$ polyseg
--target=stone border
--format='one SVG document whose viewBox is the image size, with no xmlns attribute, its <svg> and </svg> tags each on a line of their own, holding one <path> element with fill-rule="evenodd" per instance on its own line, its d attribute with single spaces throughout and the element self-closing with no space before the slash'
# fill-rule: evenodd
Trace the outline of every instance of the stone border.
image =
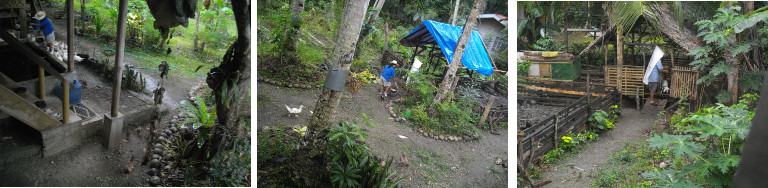
<svg viewBox="0 0 768 188">
<path fill-rule="evenodd" d="M 286 82 L 282 82 L 268 79 L 268 78 L 259 77 L 257 78 L 259 82 L 267 83 L 274 86 L 280 86 L 290 88 L 309 89 L 317 88 L 321 88 L 323 86 L 321 85 L 317 85 L 313 86 L 308 84 L 307 85 L 291 84 Z"/>
<path fill-rule="evenodd" d="M 414 131 L 419 133 L 419 134 L 428 138 L 432 138 L 437 140 L 450 141 L 467 141 L 476 140 L 480 139 L 478 133 L 476 133 L 472 136 L 461 136 L 445 135 L 441 135 L 434 133 L 429 133 L 425 131 L 424 131 L 420 128 L 413 128 Z M 392 116 L 396 122 L 407 121 L 405 118 L 399 117 L 397 115 L 393 110 L 393 102 L 401 102 L 403 98 L 401 98 L 394 100 L 390 100 L 385 106 L 390 114 L 391 118 Z"/>
</svg>

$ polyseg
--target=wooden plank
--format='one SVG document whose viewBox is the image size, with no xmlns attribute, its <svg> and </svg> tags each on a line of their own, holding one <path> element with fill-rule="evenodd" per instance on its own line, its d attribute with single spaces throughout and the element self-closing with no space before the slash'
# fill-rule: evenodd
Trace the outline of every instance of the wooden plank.
<svg viewBox="0 0 768 188">
<path fill-rule="evenodd" d="M 551 68 L 550 64 L 541 64 L 539 65 L 540 77 L 545 78 L 551 78 Z"/>
<path fill-rule="evenodd" d="M 581 91 L 577 91 L 560 89 L 548 88 L 544 87 L 532 86 L 517 86 L 526 89 L 535 90 L 551 92 L 557 93 L 561 93 L 579 95 L 586 95 L 586 92 Z M 604 94 L 596 93 L 592 93 L 592 97 L 593 96 L 601 97 L 606 95 Z"/>
</svg>

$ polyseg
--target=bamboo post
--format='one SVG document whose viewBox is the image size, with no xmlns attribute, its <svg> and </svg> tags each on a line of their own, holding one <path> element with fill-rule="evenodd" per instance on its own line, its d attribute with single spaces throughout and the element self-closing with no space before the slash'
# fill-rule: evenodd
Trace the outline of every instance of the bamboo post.
<svg viewBox="0 0 768 188">
<path fill-rule="evenodd" d="M 622 90 L 623 80 L 622 74 L 623 64 L 623 36 L 622 29 L 621 25 L 616 25 L 618 26 L 616 31 L 617 37 L 617 44 L 616 48 L 617 56 L 617 87 L 619 88 L 620 94 Z"/>
<path fill-rule="evenodd" d="M 491 97 L 488 104 L 486 105 L 482 116 L 479 122 L 478 121 L 478 126 L 485 122 L 486 118 L 487 118 L 491 108 L 495 100 L 495 96 L 491 96 Z"/>
<path fill-rule="evenodd" d="M 68 79 L 65 79 L 62 83 L 62 91 L 63 95 L 62 96 L 62 102 L 63 100 L 62 108 L 63 122 L 64 124 L 69 123 L 69 109 L 68 109 L 70 104 L 69 91 L 69 84 Z"/>
</svg>

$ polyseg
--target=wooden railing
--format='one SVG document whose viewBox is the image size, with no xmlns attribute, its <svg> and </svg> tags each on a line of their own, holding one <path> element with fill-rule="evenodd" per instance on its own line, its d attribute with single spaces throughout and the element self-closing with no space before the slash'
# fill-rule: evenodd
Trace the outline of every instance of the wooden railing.
<svg viewBox="0 0 768 188">
<path fill-rule="evenodd" d="M 573 86 L 565 86 L 532 82 L 518 81 L 518 93 L 523 99 L 528 98 L 534 98 L 538 101 L 537 104 L 551 104 L 567 102 L 565 107 L 556 113 L 522 130 L 518 130 L 518 149 L 517 154 L 519 163 L 527 166 L 538 158 L 557 147 L 558 144 L 563 136 L 570 132 L 578 133 L 588 128 L 587 121 L 591 114 L 598 110 L 608 111 L 611 106 L 619 103 L 621 97 L 616 87 L 591 85 L 588 88 L 585 83 L 583 87 Z M 543 91 L 528 89 L 528 86 L 548 87 L 554 89 L 572 91 L 568 93 Z M 578 95 L 574 93 L 583 93 L 583 95 Z M 550 103 L 546 103 L 548 99 Z"/>
</svg>

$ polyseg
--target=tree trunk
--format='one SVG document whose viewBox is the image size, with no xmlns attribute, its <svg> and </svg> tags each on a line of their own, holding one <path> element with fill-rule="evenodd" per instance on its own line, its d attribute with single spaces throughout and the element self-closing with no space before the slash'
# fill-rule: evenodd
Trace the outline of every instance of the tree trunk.
<svg viewBox="0 0 768 188">
<path fill-rule="evenodd" d="M 466 23 L 463 28 L 462 33 L 458 41 L 449 67 L 441 83 L 440 88 L 437 92 L 432 105 L 437 105 L 445 96 L 450 90 L 452 93 L 451 86 L 455 79 L 458 67 L 461 62 L 462 57 L 465 46 L 470 37 L 474 27 L 479 13 L 479 9 L 484 6 L 485 2 L 484 0 L 476 0 L 469 16 Z"/>
<path fill-rule="evenodd" d="M 315 107 L 313 116 L 311 117 L 307 132 L 301 142 L 302 146 L 296 153 L 296 162 L 293 170 L 294 174 L 305 187 L 317 187 L 323 185 L 327 185 L 328 175 L 325 169 L 325 156 L 326 141 L 325 137 L 330 126 L 337 121 L 336 117 L 337 113 L 336 109 L 344 92 L 330 90 L 326 88 L 323 88 Z M 363 22 L 363 18 L 368 2 L 367 0 L 346 0 L 339 31 L 339 38 L 330 63 L 335 68 L 339 68 L 345 70 L 349 70 L 352 62 L 356 44 L 361 28 Z"/>
<path fill-rule="evenodd" d="M 752 51 L 752 64 L 758 66 L 758 67 L 763 64 L 760 63 L 760 55 L 759 50 L 760 46 L 758 45 L 754 45 Z M 752 27 L 748 29 L 747 36 L 748 40 L 756 40 L 758 39 L 757 34 L 757 28 L 759 27 Z M 747 2 L 742 2 L 745 4 L 746 10 L 745 14 L 750 13 L 754 11 L 754 1 L 745 1 Z"/>
<path fill-rule="evenodd" d="M 218 125 L 213 130 L 213 136 L 206 141 L 204 149 L 208 155 L 207 159 L 211 159 L 218 151 L 232 147 L 226 145 L 222 148 L 219 147 L 221 143 L 230 143 L 234 139 L 244 137 L 245 132 L 243 126 L 240 126 L 240 120 L 244 110 L 239 103 L 243 102 L 247 102 L 250 83 L 250 67 L 251 63 L 250 58 L 250 2 L 247 0 L 232 0 L 232 6 L 237 27 L 238 37 L 236 41 L 232 44 L 225 54 L 220 65 L 211 69 L 206 80 L 206 82 L 213 91 L 215 101 Z M 222 86 L 226 83 L 228 89 L 224 90 Z"/>
<path fill-rule="evenodd" d="M 287 31 L 285 40 L 281 49 L 281 59 L 283 62 L 294 63 L 298 63 L 296 54 L 297 50 L 297 39 L 303 19 L 301 15 L 303 13 L 305 0 L 293 0 L 292 4 L 291 21 L 291 28 Z"/>
<path fill-rule="evenodd" d="M 623 59 L 623 28 L 621 25 L 617 24 L 617 28 L 616 32 L 617 36 L 617 46 L 616 44 L 617 60 L 617 88 L 619 88 L 619 93 L 621 93 L 621 87 L 623 79 L 622 75 Z"/>
<path fill-rule="evenodd" d="M 385 57 L 386 51 L 388 48 L 388 41 L 389 37 L 388 32 L 389 34 L 388 22 L 385 22 L 384 35 L 384 40 L 383 38 L 384 44 L 381 54 L 382 54 L 382 58 L 380 62 L 385 62 Z"/>
<path fill-rule="evenodd" d="M 366 19 L 365 24 L 362 28 L 362 31 L 358 40 L 356 44 L 356 52 L 355 56 L 361 52 L 361 48 L 364 44 L 365 41 L 367 37 L 370 33 L 372 26 L 376 20 L 385 1 L 386 0 L 376 0 L 374 7 L 375 7 L 374 14 Z"/>
<path fill-rule="evenodd" d="M 731 94 L 730 98 L 731 96 L 730 104 L 736 104 L 738 101 L 739 94 L 738 89 L 738 85 L 739 69 L 740 65 L 739 58 L 736 56 L 731 56 L 731 49 L 729 48 L 724 51 L 725 55 L 725 58 L 726 62 L 732 62 L 733 64 L 733 68 L 731 69 L 729 74 L 727 74 L 727 78 L 728 90 Z"/>
<path fill-rule="evenodd" d="M 450 20 L 451 25 L 457 25 L 455 24 L 457 17 L 457 13 L 459 8 L 460 0 L 456 0 L 455 4 L 451 18 L 451 22 Z"/>
<path fill-rule="evenodd" d="M 199 41 L 199 33 L 200 15 L 200 9 L 198 9 L 196 19 L 195 35 L 193 41 L 193 47 L 194 51 L 200 52 L 204 51 L 200 48 Z"/>
</svg>

